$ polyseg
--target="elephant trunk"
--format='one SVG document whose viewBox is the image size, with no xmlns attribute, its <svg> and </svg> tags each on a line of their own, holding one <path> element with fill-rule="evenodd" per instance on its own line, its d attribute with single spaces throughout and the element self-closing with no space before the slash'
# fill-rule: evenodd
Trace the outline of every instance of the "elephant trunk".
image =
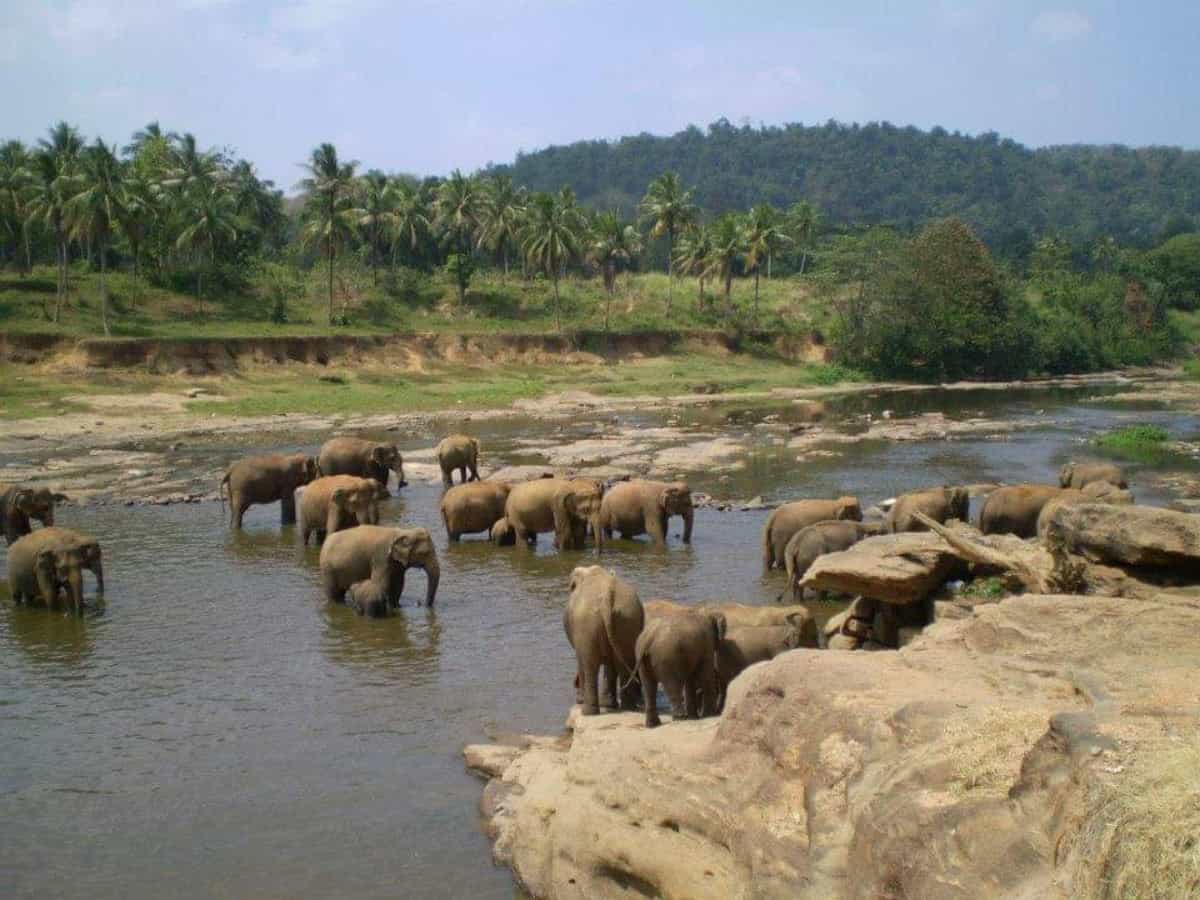
<svg viewBox="0 0 1200 900">
<path fill-rule="evenodd" d="M 41 520 L 43 525 L 47 527 L 53 527 L 55 523 L 54 513 L 54 509 L 53 505 L 49 505 L 39 517 Z"/>
<path fill-rule="evenodd" d="M 684 511 L 682 515 L 684 523 L 683 543 L 690 543 L 693 529 L 694 513 L 693 507 L 689 505 Z"/>
<path fill-rule="evenodd" d="M 104 595 L 104 582 L 102 561 L 98 550 L 96 556 L 92 564 L 91 569 L 96 578 L 97 584 L 97 595 Z"/>
<path fill-rule="evenodd" d="M 427 576 L 427 584 L 426 603 L 427 607 L 433 607 L 440 579 L 440 567 L 438 562 L 435 558 L 427 561 L 423 567 Z"/>
<path fill-rule="evenodd" d="M 598 510 L 591 518 L 591 527 L 593 531 L 596 553 L 598 556 L 601 552 L 603 543 L 603 530 L 601 526 L 601 516 Z"/>
<path fill-rule="evenodd" d="M 80 568 L 73 565 L 67 575 L 66 583 L 68 598 L 74 610 L 78 611 L 82 611 L 83 607 L 83 588 L 82 573 Z"/>
<path fill-rule="evenodd" d="M 403 465 L 403 461 L 398 461 L 395 465 L 393 469 L 395 472 L 397 479 L 397 488 L 406 487 L 408 483 L 405 478 Z"/>
</svg>

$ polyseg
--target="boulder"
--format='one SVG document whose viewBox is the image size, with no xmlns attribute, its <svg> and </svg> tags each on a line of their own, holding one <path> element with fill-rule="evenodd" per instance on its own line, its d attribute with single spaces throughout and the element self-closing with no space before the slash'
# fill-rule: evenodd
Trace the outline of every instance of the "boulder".
<svg viewBox="0 0 1200 900">
<path fill-rule="evenodd" d="M 1061 545 L 1067 552 L 1079 554 L 1093 561 L 1137 567 L 1200 569 L 1200 519 L 1190 514 L 1154 507 L 1086 503 L 1064 506 L 1056 511 L 1047 526 L 1046 541 L 1053 545 Z"/>
<path fill-rule="evenodd" d="M 950 546 L 935 534 L 921 532 L 877 536 L 864 539 L 848 550 L 821 556 L 811 566 L 801 584 L 803 588 L 860 595 L 891 604 L 904 605 L 922 600 L 957 573 L 965 569 L 965 565 Z"/>
</svg>

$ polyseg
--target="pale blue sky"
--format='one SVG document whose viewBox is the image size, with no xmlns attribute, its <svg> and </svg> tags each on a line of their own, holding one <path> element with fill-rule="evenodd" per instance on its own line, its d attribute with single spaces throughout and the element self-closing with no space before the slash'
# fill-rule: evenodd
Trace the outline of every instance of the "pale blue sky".
<svg viewBox="0 0 1200 900">
<path fill-rule="evenodd" d="M 670 132 L 719 118 L 760 123 L 884 120 L 974 133 L 991 130 L 1031 145 L 1078 142 L 1165 143 L 1200 148 L 1200 0 L 1159 0 L 1055 4 L 1015 0 L 875 2 L 686 2 L 603 0 L 299 0 L 290 3 L 235 0 L 0 0 L 0 136 L 33 140 L 62 117 L 86 132 L 125 144 L 131 132 L 154 118 L 170 129 L 193 131 L 204 146 L 231 146 L 287 189 L 301 176 L 297 165 L 319 141 L 332 140 L 344 156 L 384 170 L 436 174 L 510 160 L 516 152 L 586 138 Z"/>
</svg>

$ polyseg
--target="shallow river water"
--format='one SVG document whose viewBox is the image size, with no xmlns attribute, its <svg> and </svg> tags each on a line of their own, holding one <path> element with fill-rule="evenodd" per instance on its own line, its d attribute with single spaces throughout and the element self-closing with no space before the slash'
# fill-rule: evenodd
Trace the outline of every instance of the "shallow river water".
<svg viewBox="0 0 1200 900">
<path fill-rule="evenodd" d="M 573 659 L 560 624 L 568 573 L 591 554 L 553 552 L 545 535 L 536 553 L 471 541 L 448 547 L 436 512 L 441 487 L 414 479 L 384 507 L 383 520 L 426 525 L 437 535 L 443 581 L 435 610 L 420 608 L 425 576 L 411 572 L 401 615 L 369 621 L 319 598 L 316 548 L 301 549 L 294 528 L 279 528 L 277 507 L 253 507 L 243 534 L 230 532 L 219 505 L 65 507 L 59 523 L 95 533 L 103 541 L 108 589 L 105 608 L 78 618 L 0 603 L 0 890 L 5 896 L 106 897 L 312 896 L 513 897 L 509 872 L 494 866 L 476 815 L 481 783 L 463 770 L 460 748 L 499 732 L 559 732 L 572 698 Z M 1179 438 L 1195 438 L 1195 421 L 1152 409 L 1081 402 L 1080 393 L 988 392 L 849 398 L 829 404 L 835 420 L 892 408 L 899 417 L 928 410 L 1005 417 L 1045 416 L 1046 426 L 993 439 L 839 445 L 841 456 L 804 463 L 752 426 L 766 415 L 791 416 L 790 403 L 714 407 L 669 413 L 619 414 L 622 424 L 660 425 L 668 416 L 682 425 L 749 437 L 745 468 L 725 476 L 690 474 L 692 488 L 724 498 L 860 495 L 865 505 L 917 486 L 984 481 L 1054 481 L 1057 469 L 1093 432 L 1137 421 L 1162 422 Z M 770 602 L 782 591 L 783 574 L 760 575 L 759 534 L 766 512 L 699 510 L 691 547 L 679 543 L 677 519 L 666 552 L 639 543 L 615 542 L 602 561 L 636 583 L 642 596 Z M 587 433 L 591 425 L 496 419 L 471 428 L 484 442 L 488 462 L 539 461 L 520 441 Z M 1145 468 L 1129 467 L 1140 502 L 1166 502 Z M 245 449 L 216 446 L 207 451 L 221 464 Z M 408 442 L 412 449 L 434 443 L 423 435 Z"/>
</svg>

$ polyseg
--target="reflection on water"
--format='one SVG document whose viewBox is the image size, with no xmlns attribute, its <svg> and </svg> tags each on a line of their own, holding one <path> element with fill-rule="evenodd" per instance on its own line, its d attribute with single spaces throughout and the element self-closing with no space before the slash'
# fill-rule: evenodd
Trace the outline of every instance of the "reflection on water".
<svg viewBox="0 0 1200 900">
<path fill-rule="evenodd" d="M 277 506 L 250 508 L 242 533 L 229 531 L 219 505 L 64 508 L 61 523 L 101 535 L 106 564 L 107 610 L 78 617 L 0 604 L 0 864 L 7 896 L 97 897 L 146 896 L 148 885 L 172 884 L 172 895 L 512 897 L 510 875 L 494 867 L 477 822 L 478 782 L 463 772 L 458 750 L 494 731 L 556 731 L 572 699 L 573 661 L 561 627 L 570 569 L 597 562 L 592 552 L 556 553 L 547 534 L 536 549 L 498 548 L 480 539 L 447 546 L 437 511 L 441 488 L 416 482 L 380 510 L 383 524 L 424 525 L 435 534 L 443 575 L 436 608 L 423 608 L 423 575 L 412 573 L 397 615 L 371 621 L 320 599 L 317 547 L 301 548 L 295 527 L 279 527 Z M 745 435 L 751 444 L 742 469 L 693 473 L 692 488 L 727 498 L 859 495 L 866 505 L 915 486 L 996 480 L 1053 480 L 1061 463 L 1085 450 L 1078 441 L 1097 430 L 1143 421 L 1165 423 L 1183 438 L 1194 425 L 1163 412 L 1074 404 L 1074 395 L 984 392 L 861 396 L 829 402 L 827 420 L 851 431 L 864 425 L 844 417 L 941 410 L 949 415 L 1034 416 L 1043 411 L 1046 426 L 1000 439 L 908 444 L 876 442 L 836 447 L 839 456 L 800 462 L 776 432 L 753 428 L 767 414 L 789 423 L 808 418 L 791 402 L 703 407 L 666 414 L 620 413 L 621 426 L 675 422 L 682 428 Z M 673 519 L 668 548 L 614 539 L 600 560 L 636 584 L 643 597 L 770 603 L 785 589 L 783 573 L 762 576 L 759 537 L 765 512 L 698 510 L 693 545 L 679 543 L 680 522 Z M 516 421 L 475 423 L 489 460 L 541 462 L 535 450 L 514 442 L 540 436 L 568 442 L 596 428 L 583 419 L 562 426 Z M 1129 467 L 1140 500 L 1164 500 L 1137 464 Z M 402 450 L 432 446 L 435 434 L 406 436 Z M 214 464 L 246 448 L 211 450 Z M 840 606 L 820 604 L 820 617 Z"/>
</svg>

